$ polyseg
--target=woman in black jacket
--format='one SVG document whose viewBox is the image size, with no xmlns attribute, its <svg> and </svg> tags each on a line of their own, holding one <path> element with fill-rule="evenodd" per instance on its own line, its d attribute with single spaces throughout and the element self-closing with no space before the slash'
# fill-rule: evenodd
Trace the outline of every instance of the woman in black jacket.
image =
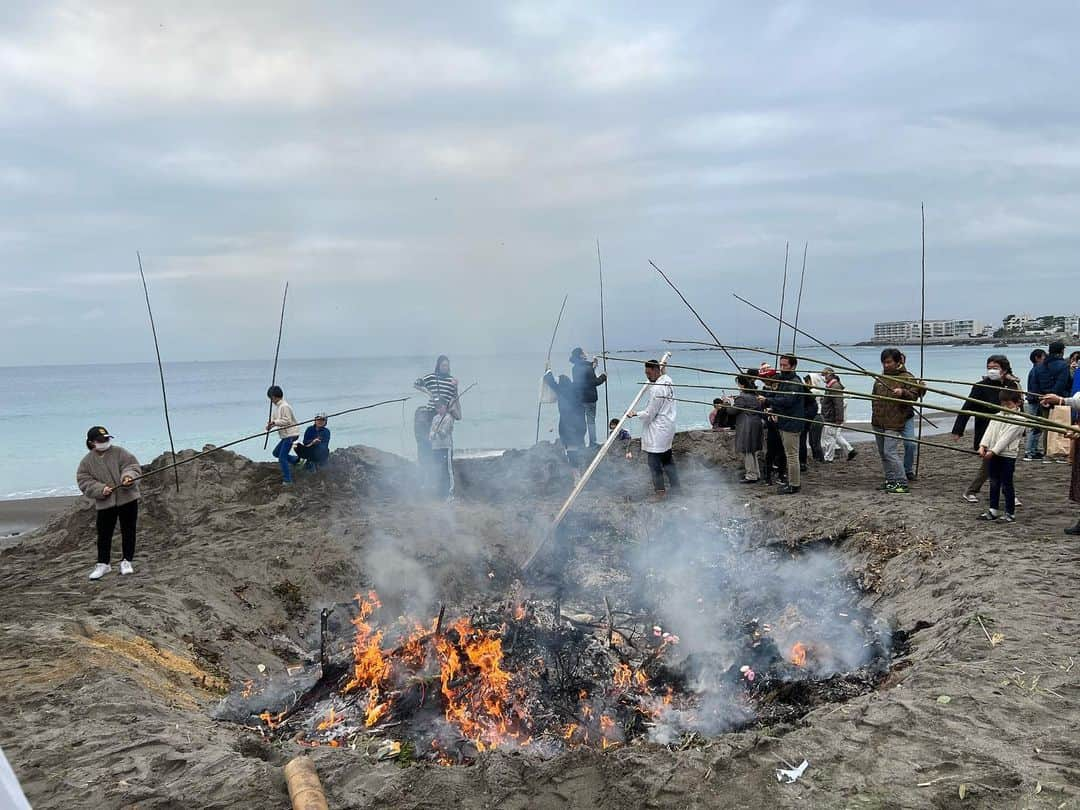
<svg viewBox="0 0 1080 810">
<path fill-rule="evenodd" d="M 558 433 L 569 463 L 575 470 L 581 466 L 586 431 L 584 411 L 580 396 L 580 391 L 569 377 L 561 375 L 557 380 L 552 371 L 548 370 L 543 378 L 545 383 L 556 393 L 559 413 Z"/>
<path fill-rule="evenodd" d="M 995 354 L 988 358 L 986 364 L 986 373 L 980 382 L 974 384 L 963 408 L 964 410 L 975 411 L 992 415 L 1000 411 L 1000 391 L 1004 388 L 1020 389 L 1019 381 L 1013 374 L 1011 366 L 1006 356 Z M 979 471 L 962 496 L 965 501 L 976 503 L 982 486 L 988 479 L 988 467 L 985 458 L 981 463 Z M 990 422 L 988 418 L 978 416 L 974 418 L 973 435 L 973 447 L 977 451 Z M 962 438 L 969 418 L 968 414 L 958 414 L 951 432 L 956 442 Z"/>
</svg>

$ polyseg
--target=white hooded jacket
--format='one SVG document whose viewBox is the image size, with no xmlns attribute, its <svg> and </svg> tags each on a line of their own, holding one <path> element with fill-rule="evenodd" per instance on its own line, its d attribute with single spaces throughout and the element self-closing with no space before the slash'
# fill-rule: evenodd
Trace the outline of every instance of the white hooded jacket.
<svg viewBox="0 0 1080 810">
<path fill-rule="evenodd" d="M 643 425 L 641 444 L 643 451 L 651 453 L 662 453 L 671 449 L 675 433 L 677 412 L 672 378 L 664 373 L 650 387 L 650 399 L 645 409 L 639 413 Z"/>
</svg>

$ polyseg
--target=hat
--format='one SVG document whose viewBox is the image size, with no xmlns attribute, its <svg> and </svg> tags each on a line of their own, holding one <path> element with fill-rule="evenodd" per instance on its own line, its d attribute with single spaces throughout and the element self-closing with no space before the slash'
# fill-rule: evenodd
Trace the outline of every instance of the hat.
<svg viewBox="0 0 1080 810">
<path fill-rule="evenodd" d="M 328 419 L 327 414 L 324 412 L 318 412 L 317 414 L 316 412 L 314 419 L 319 420 L 319 419 L 326 420 Z"/>
<path fill-rule="evenodd" d="M 114 438 L 104 426 L 92 426 L 87 432 L 87 442 L 94 442 L 106 440 Z"/>
<path fill-rule="evenodd" d="M 835 371 L 829 367 L 827 367 L 822 370 L 821 374 L 824 376 L 834 375 Z"/>
<path fill-rule="evenodd" d="M 777 376 L 777 371 L 771 367 L 769 368 L 762 369 L 758 372 L 757 376 L 761 378 L 772 378 Z"/>
</svg>

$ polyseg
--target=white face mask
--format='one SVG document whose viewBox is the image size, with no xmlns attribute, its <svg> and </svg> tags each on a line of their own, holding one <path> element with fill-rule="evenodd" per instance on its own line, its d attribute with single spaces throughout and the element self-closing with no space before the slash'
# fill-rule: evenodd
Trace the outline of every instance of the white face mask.
<svg viewBox="0 0 1080 810">
<path fill-rule="evenodd" d="M 1002 377 L 1002 372 L 1000 369 L 992 368 L 987 370 L 987 377 L 992 381 L 999 381 Z"/>
<path fill-rule="evenodd" d="M 106 451 L 111 448 L 111 441 L 107 441 L 103 442 L 94 444 L 94 449 L 98 452 L 102 452 Z"/>
</svg>

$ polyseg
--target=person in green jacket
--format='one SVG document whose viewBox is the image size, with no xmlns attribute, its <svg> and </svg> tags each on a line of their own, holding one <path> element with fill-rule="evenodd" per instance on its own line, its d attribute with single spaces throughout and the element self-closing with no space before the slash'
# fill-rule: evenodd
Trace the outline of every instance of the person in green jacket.
<svg viewBox="0 0 1080 810">
<path fill-rule="evenodd" d="M 76 475 L 78 487 L 85 496 L 96 503 L 97 563 L 88 578 L 96 581 L 111 571 L 111 546 L 116 524 L 120 522 L 122 541 L 122 559 L 119 572 L 124 576 L 134 573 L 132 562 L 134 557 L 139 493 L 138 480 L 141 475 L 141 468 L 135 456 L 123 448 L 112 444 L 113 437 L 104 426 L 92 426 L 87 433 L 86 446 L 89 451 L 79 464 Z"/>
</svg>

